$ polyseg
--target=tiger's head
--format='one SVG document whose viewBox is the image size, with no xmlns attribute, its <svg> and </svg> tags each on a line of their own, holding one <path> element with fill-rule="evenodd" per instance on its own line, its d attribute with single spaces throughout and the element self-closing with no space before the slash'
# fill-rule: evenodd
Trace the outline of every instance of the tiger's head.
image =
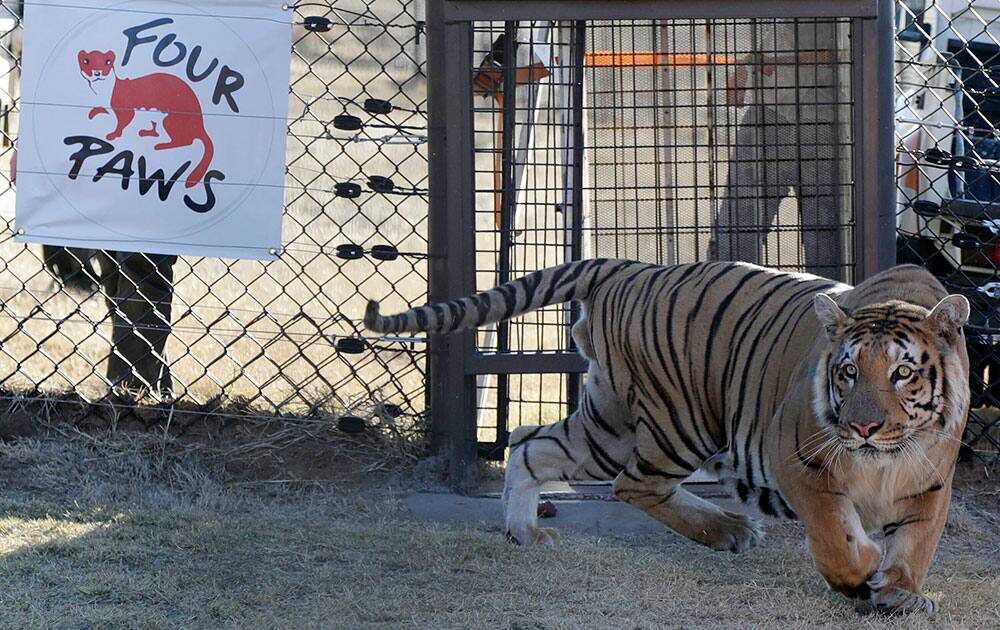
<svg viewBox="0 0 1000 630">
<path fill-rule="evenodd" d="M 948 295 L 930 310 L 907 302 L 896 300 L 861 307 L 848 314 L 827 294 L 817 294 L 814 306 L 828 342 L 813 378 L 813 407 L 821 428 L 834 436 L 844 450 L 863 461 L 886 463 L 917 449 L 921 452 L 931 445 L 950 437 L 956 426 L 964 421 L 962 398 L 968 390 L 968 371 L 961 369 L 959 355 L 964 356 L 962 327 L 969 317 L 969 301 L 961 295 Z"/>
</svg>

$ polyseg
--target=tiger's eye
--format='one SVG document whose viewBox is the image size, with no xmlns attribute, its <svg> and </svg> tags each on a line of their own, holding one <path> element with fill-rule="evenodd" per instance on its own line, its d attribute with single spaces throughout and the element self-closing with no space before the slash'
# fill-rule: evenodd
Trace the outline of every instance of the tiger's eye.
<svg viewBox="0 0 1000 630">
<path fill-rule="evenodd" d="M 899 367 L 895 370 L 894 377 L 896 379 L 905 379 L 910 377 L 914 373 L 910 367 L 904 365 Z"/>
<path fill-rule="evenodd" d="M 843 367 L 845 374 L 852 378 L 857 375 L 857 367 L 852 364 L 848 364 Z"/>
</svg>

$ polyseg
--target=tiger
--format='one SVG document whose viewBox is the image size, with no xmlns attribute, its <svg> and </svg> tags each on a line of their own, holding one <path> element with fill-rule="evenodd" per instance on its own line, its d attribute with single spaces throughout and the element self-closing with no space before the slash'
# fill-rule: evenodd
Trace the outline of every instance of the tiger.
<svg viewBox="0 0 1000 630">
<path fill-rule="evenodd" d="M 920 592 L 946 521 L 955 466 L 969 407 L 969 367 L 963 332 L 971 308 L 965 296 L 948 293 L 927 270 L 910 264 L 887 269 L 854 287 L 808 274 L 779 271 L 739 262 L 702 262 L 663 266 L 627 260 L 590 259 L 544 269 L 476 295 L 384 316 L 377 301 L 369 301 L 363 323 L 375 333 L 451 333 L 505 320 L 542 307 L 577 300 L 583 311 L 571 334 L 589 365 L 578 405 L 562 422 L 520 427 L 511 432 L 502 499 L 508 541 L 522 545 L 557 543 L 556 531 L 538 526 L 537 511 L 541 483 L 559 480 L 612 480 L 614 496 L 639 508 L 683 536 L 716 550 L 746 551 L 762 539 L 764 517 L 802 520 L 815 566 L 830 588 L 880 610 L 934 613 L 937 604 Z M 727 511 L 687 490 L 682 483 L 700 467 L 716 474 L 756 515 Z"/>
</svg>

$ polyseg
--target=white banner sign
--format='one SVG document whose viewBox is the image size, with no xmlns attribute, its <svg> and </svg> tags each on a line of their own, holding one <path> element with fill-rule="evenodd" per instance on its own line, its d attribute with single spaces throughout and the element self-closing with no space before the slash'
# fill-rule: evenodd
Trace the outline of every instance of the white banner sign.
<svg viewBox="0 0 1000 630">
<path fill-rule="evenodd" d="M 283 10 L 281 0 L 30 0 L 25 3 L 21 125 L 18 143 L 16 241 L 148 253 L 272 259 L 280 251 L 291 39 L 291 11 Z"/>
</svg>

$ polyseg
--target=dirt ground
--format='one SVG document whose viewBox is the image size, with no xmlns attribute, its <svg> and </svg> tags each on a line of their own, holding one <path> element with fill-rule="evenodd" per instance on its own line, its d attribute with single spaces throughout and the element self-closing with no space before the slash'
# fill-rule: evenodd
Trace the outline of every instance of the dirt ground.
<svg viewBox="0 0 1000 630">
<path fill-rule="evenodd" d="M 150 434 L 47 432 L 0 445 L 0 628 L 546 628 L 799 627 L 864 628 L 1000 628 L 1000 478 L 985 479 L 981 469 L 964 467 L 950 523 L 926 588 L 941 606 L 936 618 L 861 615 L 849 601 L 826 591 L 811 564 L 798 524 L 771 525 L 763 545 L 741 556 L 711 552 L 667 532 L 646 538 L 590 537 L 566 532 L 558 549 L 522 549 L 505 544 L 498 523 L 444 526 L 413 522 L 401 504 L 402 495 L 435 484 L 432 466 L 420 465 L 392 474 L 369 452 L 342 448 L 335 443 L 295 444 L 294 451 L 253 455 L 267 464 L 259 468 Z"/>
</svg>

